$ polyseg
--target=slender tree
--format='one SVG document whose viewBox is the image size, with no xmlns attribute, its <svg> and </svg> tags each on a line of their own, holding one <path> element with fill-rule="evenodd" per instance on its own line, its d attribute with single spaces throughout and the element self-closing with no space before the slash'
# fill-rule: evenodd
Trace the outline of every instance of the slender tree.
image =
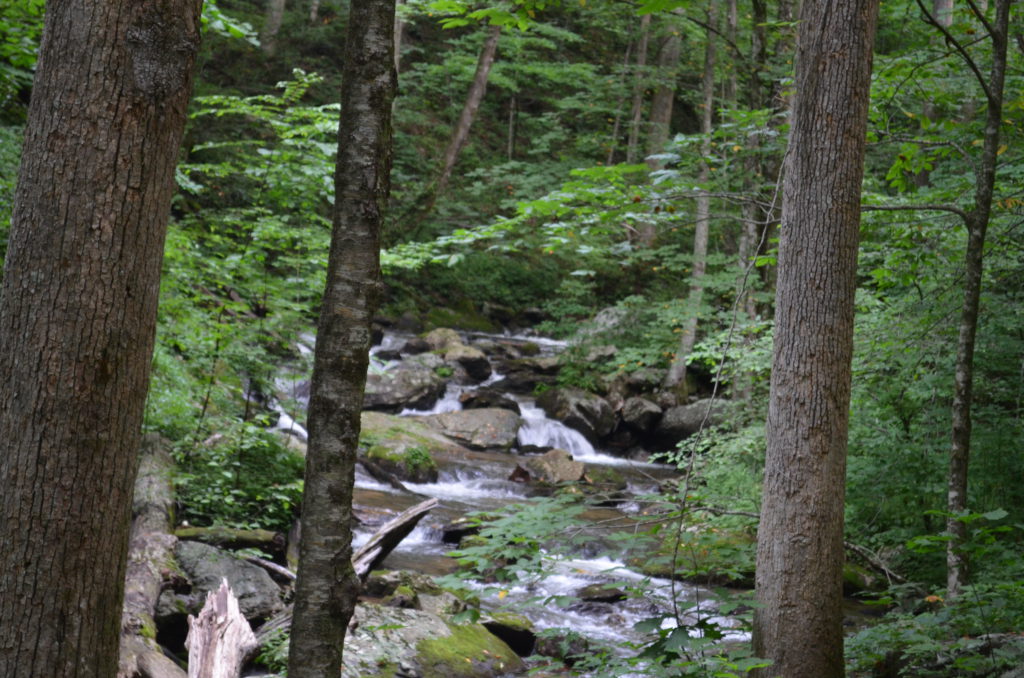
<svg viewBox="0 0 1024 678">
<path fill-rule="evenodd" d="M 117 672 L 119 630 L 132 497 L 155 330 L 160 269 L 176 163 L 199 40 L 200 0 L 53 0 L 48 3 L 17 188 L 0 302 L 0 597 L 0 675 L 9 678 L 108 678 Z"/>
<path fill-rule="evenodd" d="M 378 306 L 382 285 L 379 259 L 380 233 L 389 194 L 392 144 L 391 111 L 396 85 L 394 62 L 394 0 L 352 0 L 347 34 L 335 186 L 336 198 L 326 286 L 319 320 L 308 416 L 309 439 L 303 501 L 300 558 L 290 647 L 289 674 L 292 678 L 320 678 L 339 675 L 347 626 L 354 609 L 359 583 L 351 563 L 352 507 L 355 462 L 370 343 L 370 322 Z"/>
<path fill-rule="evenodd" d="M 786 171 L 776 299 L 775 338 L 767 431 L 768 440 L 757 558 L 756 583 L 759 606 L 754 619 L 754 652 L 774 661 L 761 675 L 789 678 L 837 678 L 844 675 L 842 621 L 843 512 L 861 187 L 874 33 L 878 9 L 877 0 L 804 0 L 801 5 L 796 70 L 796 91 Z"/>
<path fill-rule="evenodd" d="M 644 96 L 646 88 L 647 75 L 646 68 L 651 14 L 646 14 L 641 17 L 637 51 L 636 55 L 634 81 L 629 131 L 627 143 L 626 162 L 631 163 L 636 161 L 639 147 L 641 120 L 642 122 Z"/>
</svg>

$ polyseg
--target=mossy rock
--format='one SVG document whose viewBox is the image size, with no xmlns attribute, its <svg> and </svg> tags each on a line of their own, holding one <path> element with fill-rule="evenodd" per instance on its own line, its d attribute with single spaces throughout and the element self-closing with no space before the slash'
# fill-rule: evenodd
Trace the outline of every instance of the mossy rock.
<svg viewBox="0 0 1024 678">
<path fill-rule="evenodd" d="M 519 670 L 523 667 L 521 660 L 510 647 L 480 624 L 449 625 L 450 636 L 422 640 L 417 647 L 424 678 L 489 678 Z"/>
<path fill-rule="evenodd" d="M 355 625 L 346 638 L 343 678 L 393 678 L 397 675 L 418 675 L 424 678 L 488 678 L 522 671 L 523 663 L 510 647 L 479 624 L 455 625 L 436 615 L 421 611 L 362 603 L 356 608 Z"/>
<path fill-rule="evenodd" d="M 438 466 L 427 449 L 422 446 L 401 444 L 392 448 L 382 444 L 372 445 L 366 452 L 365 456 L 401 480 L 414 483 L 432 483 L 438 480 Z"/>
</svg>

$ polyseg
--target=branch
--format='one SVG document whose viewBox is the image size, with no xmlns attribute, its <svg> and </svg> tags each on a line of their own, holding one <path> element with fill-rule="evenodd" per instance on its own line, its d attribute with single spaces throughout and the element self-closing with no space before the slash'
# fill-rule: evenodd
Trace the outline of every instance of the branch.
<svg viewBox="0 0 1024 678">
<path fill-rule="evenodd" d="M 864 547 L 858 545 L 844 540 L 843 544 L 845 549 L 852 552 L 860 557 L 873 568 L 883 573 L 891 582 L 902 583 L 906 583 L 906 578 L 893 571 L 873 553 Z"/>
<path fill-rule="evenodd" d="M 918 205 L 861 205 L 861 211 L 943 211 L 952 213 L 961 217 L 966 223 L 968 219 L 968 213 L 964 210 L 953 205 L 935 204 L 922 204 Z"/>
<path fill-rule="evenodd" d="M 966 0 L 972 12 L 979 21 L 981 22 L 989 36 L 995 38 L 995 31 L 993 26 L 988 21 L 974 0 Z"/>
<path fill-rule="evenodd" d="M 965 49 L 949 31 L 949 30 L 934 18 L 921 0 L 915 1 L 926 18 L 926 21 L 940 31 L 943 35 L 946 41 L 958 52 L 975 75 L 990 105 L 994 105 L 994 100 L 993 95 L 984 76 L 979 69 L 977 65 Z"/>
</svg>

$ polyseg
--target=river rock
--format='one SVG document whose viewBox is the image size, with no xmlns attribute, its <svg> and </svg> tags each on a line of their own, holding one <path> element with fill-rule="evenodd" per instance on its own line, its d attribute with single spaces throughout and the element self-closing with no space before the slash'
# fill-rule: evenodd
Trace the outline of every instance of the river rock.
<svg viewBox="0 0 1024 678">
<path fill-rule="evenodd" d="M 356 607 L 353 626 L 346 637 L 344 666 L 341 674 L 343 678 L 391 678 L 395 676 L 427 678 L 490 678 L 523 670 L 522 660 L 506 644 L 479 624 L 453 625 L 436 615 L 418 610 L 387 607 L 363 603 Z"/>
<path fill-rule="evenodd" d="M 518 415 L 521 414 L 521 409 L 518 403 L 495 389 L 482 388 L 476 390 L 463 392 L 459 397 L 459 402 L 465 410 L 473 409 L 494 408 L 499 408 L 508 410 Z"/>
<path fill-rule="evenodd" d="M 403 355 L 415 355 L 425 353 L 431 350 L 430 344 L 424 339 L 420 337 L 414 337 L 407 340 L 402 346 L 400 350 Z"/>
<path fill-rule="evenodd" d="M 370 474 L 381 481 L 384 475 L 384 482 L 391 482 L 391 477 L 401 482 L 422 483 L 436 483 L 439 475 L 438 466 L 425 446 L 402 442 L 394 444 L 377 444 L 370 447 L 365 453 L 364 466 Z"/>
<path fill-rule="evenodd" d="M 525 463 L 528 470 L 538 479 L 544 482 L 553 483 L 577 482 L 583 479 L 585 471 L 585 465 L 581 462 L 575 461 L 570 453 L 561 449 L 553 449 L 541 456 L 528 459 Z"/>
<path fill-rule="evenodd" d="M 444 360 L 449 363 L 455 363 L 462 367 L 470 378 L 477 382 L 486 380 L 492 373 L 492 368 L 485 354 L 479 349 L 459 343 L 449 344 L 444 356 Z"/>
<path fill-rule="evenodd" d="M 592 444 L 596 444 L 601 438 L 608 435 L 615 427 L 615 415 L 609 403 L 601 397 L 576 388 L 554 388 L 546 391 L 537 399 L 537 406 L 543 409 L 548 417 L 559 420 L 568 426 L 582 433 Z"/>
<path fill-rule="evenodd" d="M 430 346 L 431 350 L 440 351 L 446 350 L 449 345 L 462 344 L 461 339 L 459 334 L 454 330 L 447 328 L 438 328 L 433 330 L 423 337 L 427 344 Z"/>
<path fill-rule="evenodd" d="M 699 430 L 712 399 L 703 399 L 688 405 L 673 407 L 665 410 L 659 423 L 654 432 L 654 437 L 658 444 L 667 448 L 672 446 L 696 433 Z M 707 427 L 719 425 L 725 421 L 726 402 L 718 398 L 711 408 L 711 412 L 705 425 Z"/>
<path fill-rule="evenodd" d="M 501 360 L 497 362 L 497 370 L 503 375 L 503 379 L 500 383 L 502 389 L 509 392 L 525 394 L 533 394 L 539 385 L 554 385 L 561 366 L 557 357 L 545 356 L 509 360 Z"/>
<path fill-rule="evenodd" d="M 605 584 L 591 584 L 574 592 L 575 596 L 583 601 L 607 603 L 612 603 L 621 601 L 626 599 L 626 593 L 619 588 L 606 586 Z"/>
<path fill-rule="evenodd" d="M 263 621 L 282 609 L 281 590 L 264 569 L 240 559 L 228 552 L 202 543 L 182 540 L 175 546 L 175 556 L 180 566 L 192 584 L 194 594 L 199 593 L 199 599 L 205 601 L 206 593 L 218 590 L 222 579 L 226 579 L 238 600 L 240 611 L 250 621 Z"/>
<path fill-rule="evenodd" d="M 632 397 L 625 400 L 622 407 L 621 416 L 623 423 L 630 428 L 639 432 L 648 432 L 652 430 L 662 415 L 662 409 L 656 404 L 646 399 L 638 397 Z"/>
<path fill-rule="evenodd" d="M 433 369 L 414 362 L 410 359 L 402 362 L 398 367 L 382 372 L 371 372 L 367 376 L 363 405 L 363 409 L 390 412 L 398 412 L 405 408 L 426 409 L 432 407 L 445 391 L 445 381 Z"/>
<path fill-rule="evenodd" d="M 471 449 L 508 451 L 516 441 L 517 433 L 521 423 L 520 417 L 506 409 L 496 408 L 483 408 L 443 413 L 422 418 L 425 423 L 457 442 Z"/>
</svg>

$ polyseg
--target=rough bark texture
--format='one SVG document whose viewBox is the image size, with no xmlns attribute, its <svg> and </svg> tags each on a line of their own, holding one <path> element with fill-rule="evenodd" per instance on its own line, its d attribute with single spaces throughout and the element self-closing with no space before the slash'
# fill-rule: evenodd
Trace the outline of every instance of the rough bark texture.
<svg viewBox="0 0 1024 678">
<path fill-rule="evenodd" d="M 110 677 L 117 672 L 119 628 L 134 481 L 155 328 L 158 284 L 173 178 L 199 38 L 199 0 L 55 0 L 48 4 L 30 109 L 4 273 L 0 319 L 0 555 L 0 675 L 9 678 Z"/>
<path fill-rule="evenodd" d="M 486 90 L 489 74 L 494 62 L 502 27 L 496 25 L 490 27 L 479 57 L 473 81 L 457 123 L 445 152 L 441 173 L 436 186 L 435 195 L 443 194 L 449 181 L 458 156 L 468 139 L 470 129 L 475 119 Z"/>
<path fill-rule="evenodd" d="M 756 583 L 759 608 L 754 614 L 754 652 L 775 662 L 759 675 L 789 678 L 830 678 L 844 676 L 842 621 L 843 508 L 861 186 L 873 42 L 877 13 L 876 0 L 804 0 L 801 7 L 796 76 L 796 92 L 785 184 L 776 303 L 775 341 L 767 431 L 768 442 L 758 546 Z"/>
<path fill-rule="evenodd" d="M 959 324 L 952 411 L 952 429 L 947 497 L 947 511 L 954 516 L 967 510 L 968 473 L 972 424 L 971 413 L 973 382 L 973 365 L 983 267 L 983 257 L 987 228 L 990 216 L 1000 140 L 1004 85 L 1007 61 L 1009 0 L 998 0 L 995 22 L 989 26 L 993 61 L 988 82 L 982 82 L 987 94 L 987 112 L 982 154 L 977 166 L 975 181 L 975 206 L 967 215 L 968 244 L 965 260 L 964 295 Z M 947 523 L 947 530 L 952 536 L 947 552 L 947 588 L 949 597 L 957 597 L 966 580 L 967 561 L 961 547 L 966 537 L 966 523 L 951 517 Z"/>
<path fill-rule="evenodd" d="M 164 573 L 173 570 L 175 537 L 171 534 L 174 506 L 174 494 L 172 480 L 173 463 L 166 444 L 156 436 L 150 436 L 143 440 L 138 476 L 135 484 L 132 525 L 122 613 L 119 678 L 185 678 L 185 672 L 164 656 L 154 637 L 156 626 L 154 611 L 163 586 Z"/>
<path fill-rule="evenodd" d="M 685 387 L 687 364 L 695 344 L 699 313 L 703 297 L 703 280 L 706 268 L 710 215 L 710 196 L 703 194 L 697 198 L 693 256 L 687 307 L 688 316 L 680 336 L 680 343 L 664 380 L 664 387 L 669 388 Z M 705 159 L 710 155 L 714 104 L 715 33 L 708 29 L 702 80 L 702 116 L 701 131 L 704 136 L 701 151 Z M 709 165 L 704 161 L 697 182 L 706 186 L 710 178 Z M 712 2 L 708 12 L 708 26 L 716 27 L 717 22 L 716 6 Z"/>
<path fill-rule="evenodd" d="M 370 324 L 380 298 L 382 284 L 379 260 L 380 232 L 389 193 L 392 143 L 391 110 L 396 84 L 393 54 L 394 0 L 352 0 L 347 34 L 336 179 L 336 203 L 326 285 L 319 322 L 308 416 L 309 439 L 306 468 L 299 567 L 288 673 L 291 678 L 320 678 L 339 675 L 346 629 L 354 609 L 359 583 L 351 562 L 352 497 L 357 443 L 370 344 Z"/>
</svg>

